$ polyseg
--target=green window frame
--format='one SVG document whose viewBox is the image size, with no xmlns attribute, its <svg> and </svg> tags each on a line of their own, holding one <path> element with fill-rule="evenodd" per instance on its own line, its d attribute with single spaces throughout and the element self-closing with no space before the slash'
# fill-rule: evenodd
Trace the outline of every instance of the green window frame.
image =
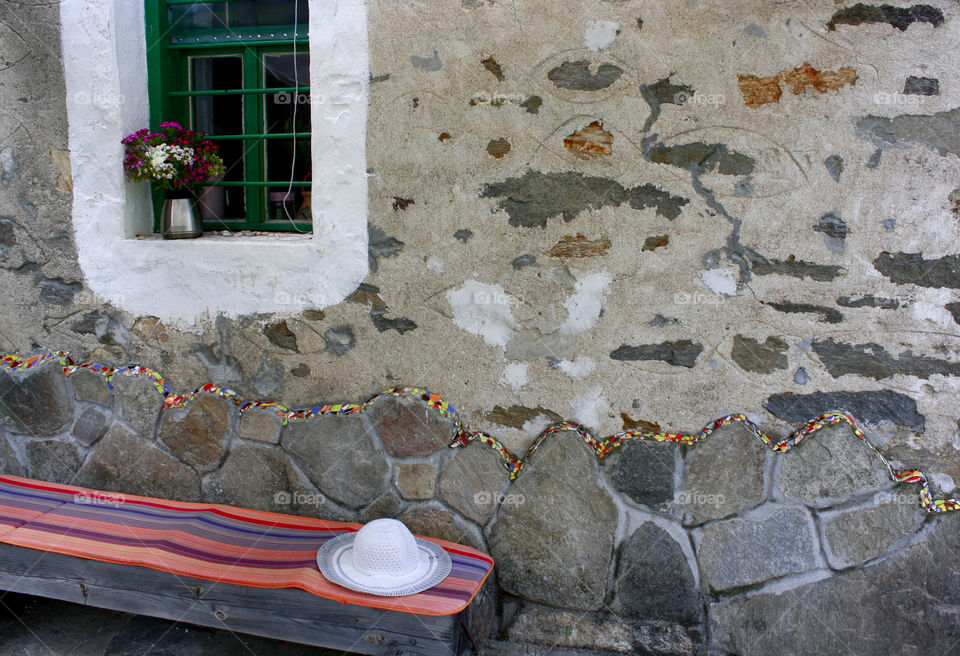
<svg viewBox="0 0 960 656">
<path fill-rule="evenodd" d="M 301 100 L 310 98 L 310 86 L 266 86 L 267 71 L 263 60 L 271 56 L 297 54 L 298 61 L 309 54 L 306 15 L 302 11 L 297 24 L 174 30 L 170 23 L 171 8 L 184 5 L 222 7 L 242 0 L 217 0 L 205 2 L 190 0 L 145 0 L 145 19 L 150 127 L 156 129 L 162 121 L 173 121 L 195 129 L 195 99 L 239 98 L 242 116 L 238 121 L 242 129 L 229 134 L 210 132 L 209 137 L 224 153 L 239 142 L 243 150 L 242 161 L 231 168 L 224 180 L 213 182 L 211 186 L 225 188 L 224 194 L 235 194 L 242 189 L 243 216 L 205 217 L 203 223 L 204 230 L 246 230 L 292 232 L 312 232 L 312 221 L 291 219 L 304 204 L 308 209 L 311 183 L 308 179 L 266 179 L 269 144 L 274 140 L 291 144 L 290 152 L 305 152 L 309 164 L 311 132 L 292 124 L 285 132 L 266 124 L 267 103 L 284 97 L 299 104 L 297 122 L 305 116 L 309 127 L 310 104 Z M 241 61 L 242 87 L 192 89 L 191 62 L 197 58 L 236 57 Z M 159 231 L 163 192 L 153 189 L 154 230 Z M 278 201 L 271 202 L 271 191 L 283 199 L 290 188 L 298 200 L 281 209 L 278 219 Z M 273 4 L 273 0 L 259 0 L 264 4 Z"/>
</svg>

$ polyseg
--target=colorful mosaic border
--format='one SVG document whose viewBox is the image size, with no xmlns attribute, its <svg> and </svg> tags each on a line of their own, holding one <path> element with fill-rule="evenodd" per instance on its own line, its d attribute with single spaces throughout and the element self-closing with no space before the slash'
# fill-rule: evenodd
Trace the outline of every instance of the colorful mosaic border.
<svg viewBox="0 0 960 656">
<path fill-rule="evenodd" d="M 232 390 L 216 384 L 206 384 L 187 394 L 174 394 L 159 373 L 138 364 L 117 368 L 94 363 L 75 362 L 65 350 L 24 358 L 0 353 L 0 367 L 16 371 L 29 369 L 49 361 L 58 361 L 67 377 L 81 368 L 102 375 L 110 388 L 115 375 L 139 376 L 151 379 L 159 393 L 164 396 L 163 409 L 183 407 L 201 394 L 214 394 L 235 404 L 241 413 L 253 408 L 273 410 L 285 425 L 290 421 L 326 415 L 350 415 L 364 412 L 381 398 L 391 396 L 424 404 L 455 423 L 450 448 L 462 447 L 475 440 L 495 450 L 503 459 L 511 480 L 515 479 L 543 441 L 551 435 L 566 431 L 576 432 L 601 458 L 628 440 L 650 440 L 688 445 L 696 443 L 727 424 L 741 423 L 774 452 L 785 453 L 809 436 L 826 426 L 844 423 L 849 424 L 855 435 L 882 460 L 892 481 L 896 483 L 920 483 L 919 499 L 927 512 L 938 513 L 960 510 L 960 498 L 932 499 L 926 475 L 920 470 L 896 470 L 886 456 L 873 445 L 853 417 L 844 411 L 827 412 L 809 421 L 787 438 L 776 440 L 767 435 L 743 414 L 730 414 L 714 420 L 695 433 L 686 434 L 636 430 L 622 431 L 599 441 L 579 424 L 569 421 L 557 422 L 545 428 L 525 454 L 518 459 L 498 440 L 485 432 L 466 430 L 455 409 L 440 397 L 426 390 L 410 387 L 390 388 L 361 404 L 328 404 L 305 409 L 291 410 L 277 402 L 245 399 Z"/>
</svg>

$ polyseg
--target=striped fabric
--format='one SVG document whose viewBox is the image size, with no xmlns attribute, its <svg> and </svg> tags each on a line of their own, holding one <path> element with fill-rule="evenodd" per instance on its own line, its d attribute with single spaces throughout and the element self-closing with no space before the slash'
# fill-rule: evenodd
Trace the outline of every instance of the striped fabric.
<svg viewBox="0 0 960 656">
<path fill-rule="evenodd" d="M 325 580 L 316 563 L 316 552 L 325 541 L 345 531 L 357 531 L 362 525 L 336 522 L 209 504 L 179 502 L 100 491 L 4 475 L 0 477 L 0 542 L 101 561 L 148 567 L 189 577 L 264 588 L 299 588 L 328 599 L 381 609 L 428 615 L 450 615 L 466 608 L 493 568 L 492 558 L 475 549 L 437 539 L 427 538 L 443 547 L 452 557 L 452 572 L 442 583 L 421 593 L 404 597 L 383 597 L 352 591 Z"/>
</svg>

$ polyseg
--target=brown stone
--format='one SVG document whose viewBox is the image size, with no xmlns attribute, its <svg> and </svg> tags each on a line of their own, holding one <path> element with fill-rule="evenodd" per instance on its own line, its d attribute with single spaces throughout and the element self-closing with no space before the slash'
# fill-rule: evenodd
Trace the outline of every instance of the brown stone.
<svg viewBox="0 0 960 656">
<path fill-rule="evenodd" d="M 669 241 L 669 235 L 663 234 L 665 235 L 657 235 L 651 236 L 646 239 L 642 248 L 642 251 L 652 251 L 658 248 L 668 245 Z"/>
<path fill-rule="evenodd" d="M 275 413 L 256 410 L 250 410 L 240 415 L 237 425 L 237 434 L 239 438 L 271 444 L 279 443 L 280 430 L 283 424 L 280 419 Z"/>
<path fill-rule="evenodd" d="M 593 159 L 610 156 L 612 152 L 613 134 L 604 130 L 602 124 L 597 120 L 582 129 L 574 132 L 563 140 L 564 147 L 570 152 L 582 159 Z"/>
<path fill-rule="evenodd" d="M 754 109 L 768 103 L 778 103 L 782 94 L 779 74 L 771 77 L 760 77 L 749 75 L 737 74 L 738 83 L 745 105 L 749 108 Z"/>
<path fill-rule="evenodd" d="M 508 140 L 501 138 L 500 139 L 492 140 L 488 143 L 487 148 L 488 154 L 495 158 L 500 159 L 507 155 L 511 151 L 511 146 Z"/>
<path fill-rule="evenodd" d="M 423 405 L 391 398 L 381 400 L 371 407 L 369 414 L 384 445 L 389 453 L 396 457 L 420 457 L 429 455 L 448 446 L 452 438 L 452 420 L 441 417 L 438 411 Z"/>
<path fill-rule="evenodd" d="M 397 468 L 397 487 L 403 497 L 407 499 L 416 500 L 431 499 L 434 495 L 437 481 L 438 471 L 432 463 L 398 463 Z"/>
<path fill-rule="evenodd" d="M 485 419 L 506 426 L 521 429 L 526 422 L 542 414 L 548 417 L 553 422 L 558 422 L 562 420 L 562 416 L 550 410 L 539 406 L 535 408 L 531 408 L 519 405 L 511 405 L 508 409 L 498 405 L 485 415 Z"/>
<path fill-rule="evenodd" d="M 97 403 L 103 405 L 108 405 L 111 397 L 111 392 L 103 377 L 97 374 L 81 369 L 79 369 L 68 377 L 72 384 L 74 393 L 74 398 L 79 401 L 85 401 Z"/>
<path fill-rule="evenodd" d="M 564 236 L 549 250 L 545 254 L 550 257 L 563 258 L 585 258 L 605 255 L 611 246 L 610 240 L 603 236 L 595 240 L 588 240 L 582 233 L 575 236 Z"/>
<path fill-rule="evenodd" d="M 176 457 L 202 471 L 209 471 L 217 467 L 226 450 L 226 437 L 228 421 L 228 408 L 225 402 L 214 396 L 201 396 L 192 403 L 187 410 L 169 410 L 164 413 L 158 431 L 158 436 Z"/>
<path fill-rule="evenodd" d="M 80 485 L 105 490 L 186 501 L 200 501 L 200 482 L 198 476 L 185 465 L 145 440 L 118 424 L 114 424 L 97 446 L 79 471 L 74 482 Z"/>
<path fill-rule="evenodd" d="M 789 71 L 781 71 L 781 77 L 796 96 L 811 88 L 822 94 L 829 90 L 837 90 L 846 85 L 854 85 L 858 78 L 856 71 L 849 67 L 842 67 L 835 71 L 818 71 L 805 61 L 801 66 Z"/>
</svg>

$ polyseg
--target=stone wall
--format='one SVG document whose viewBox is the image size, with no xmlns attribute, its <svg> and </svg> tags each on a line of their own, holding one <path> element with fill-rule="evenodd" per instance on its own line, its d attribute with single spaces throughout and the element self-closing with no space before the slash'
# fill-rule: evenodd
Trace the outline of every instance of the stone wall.
<svg viewBox="0 0 960 656">
<path fill-rule="evenodd" d="M 76 261 L 65 107 L 91 98 L 65 97 L 56 3 L 0 3 L 0 352 L 24 355 L 65 348 L 76 358 L 111 365 L 135 361 L 163 373 L 173 390 L 186 393 L 209 381 L 293 407 L 366 399 L 388 386 L 421 385 L 452 403 L 469 428 L 488 431 L 520 456 L 548 423 L 570 417 L 600 436 L 631 428 L 693 432 L 713 417 L 742 409 L 767 432 L 782 435 L 829 408 L 849 410 L 897 467 L 925 469 L 938 496 L 951 494 L 960 469 L 957 421 L 960 224 L 958 220 L 958 5 L 947 0 L 893 6 L 842 2 L 515 2 L 464 0 L 458 3 L 370 2 L 369 274 L 343 303 L 301 312 L 208 317 L 192 325 L 125 313 L 91 294 Z M 725 428 L 694 448 L 633 442 L 599 461 L 574 433 L 548 438 L 512 484 L 496 453 L 476 443 L 450 451 L 450 424 L 421 407 L 384 399 L 364 415 L 289 422 L 208 397 L 169 411 L 149 381 L 118 377 L 113 392 L 87 371 L 65 378 L 52 363 L 0 379 L 2 471 L 126 492 L 226 503 L 347 520 L 399 516 L 419 532 L 475 544 L 494 554 L 501 639 L 662 654 L 949 653 L 957 642 L 956 517 L 921 517 L 913 487 L 889 488 L 882 465 L 844 428 L 829 429 L 779 457 L 739 428 Z"/>
<path fill-rule="evenodd" d="M 495 606 L 498 637 L 514 642 L 656 654 L 717 654 L 902 653 L 905 648 L 947 653 L 957 638 L 956 570 L 949 564 L 960 552 L 953 519 L 925 515 L 911 486 L 893 487 L 882 462 L 844 425 L 825 428 L 787 454 L 776 455 L 741 425 L 723 427 L 694 448 L 630 440 L 601 460 L 576 432 L 562 432 L 542 444 L 512 483 L 501 455 L 477 441 L 451 450 L 454 422 L 421 403 L 383 396 L 361 414 L 293 420 L 284 427 L 274 413 L 256 409 L 240 414 L 234 402 L 205 394 L 184 408 L 160 410 L 161 397 L 147 379 L 118 378 L 112 391 L 94 374 L 81 370 L 67 378 L 52 364 L 0 378 L 0 459 L 6 472 L 111 491 L 226 504 L 345 521 L 397 517 L 415 533 L 468 544 L 494 555 L 497 575 L 485 591 Z"/>
</svg>

